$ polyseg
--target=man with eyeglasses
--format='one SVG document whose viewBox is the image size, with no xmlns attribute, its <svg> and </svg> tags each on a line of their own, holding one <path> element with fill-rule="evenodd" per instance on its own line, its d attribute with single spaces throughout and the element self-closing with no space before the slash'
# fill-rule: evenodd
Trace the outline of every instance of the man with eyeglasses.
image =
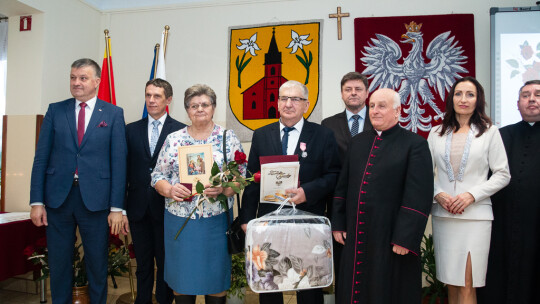
<svg viewBox="0 0 540 304">
<path fill-rule="evenodd" d="M 308 90 L 306 86 L 296 81 L 291 80 L 284 83 L 279 89 L 278 110 L 281 116 L 279 121 L 260 128 L 254 131 L 248 162 L 248 172 L 260 172 L 259 156 L 284 155 L 292 155 L 297 154 L 300 162 L 300 187 L 296 189 L 289 189 L 285 192 L 291 197 L 290 201 L 297 205 L 298 209 L 310 212 L 319 215 L 324 215 L 326 207 L 326 199 L 333 191 L 339 171 L 338 148 L 332 131 L 315 123 L 305 120 L 303 116 L 309 110 Z M 249 184 L 244 192 L 240 216 L 244 230 L 250 220 L 276 210 L 279 205 L 259 203 L 260 184 Z M 297 292 L 297 304 L 312 304 L 323 303 L 323 296 L 322 289 L 312 289 Z M 283 303 L 282 293 L 264 293 L 259 295 L 260 303 L 276 304 Z"/>
</svg>

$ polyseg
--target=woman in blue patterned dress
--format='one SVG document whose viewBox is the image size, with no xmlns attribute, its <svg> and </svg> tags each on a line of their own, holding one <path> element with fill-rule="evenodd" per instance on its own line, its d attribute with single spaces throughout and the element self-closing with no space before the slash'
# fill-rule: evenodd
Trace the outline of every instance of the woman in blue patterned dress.
<svg viewBox="0 0 540 304">
<path fill-rule="evenodd" d="M 226 291 L 230 288 L 231 268 L 231 257 L 228 252 L 226 233 L 228 222 L 226 210 L 218 203 L 202 202 L 176 240 L 174 239 L 177 232 L 192 211 L 199 203 L 200 196 L 194 196 L 191 202 L 181 199 L 191 195 L 191 191 L 182 185 L 179 175 L 178 147 L 205 144 L 212 144 L 213 159 L 221 169 L 224 161 L 223 152 L 223 134 L 224 128 L 214 123 L 212 119 L 216 106 L 216 93 L 207 85 L 195 85 L 185 90 L 184 105 L 192 125 L 168 135 L 160 152 L 155 169 L 152 174 L 152 185 L 166 199 L 164 220 L 165 226 L 165 280 L 174 291 L 176 303 L 195 303 L 196 295 L 205 295 L 205 303 L 225 303 Z M 228 160 L 234 160 L 235 151 L 243 151 L 241 144 L 232 130 L 228 130 L 226 137 L 226 151 Z M 234 191 L 230 188 L 212 187 L 208 183 L 204 192 L 208 197 L 216 197 L 222 193 L 229 197 L 229 208 L 232 208 Z M 240 172 L 245 175 L 246 168 L 244 164 L 239 166 Z"/>
</svg>

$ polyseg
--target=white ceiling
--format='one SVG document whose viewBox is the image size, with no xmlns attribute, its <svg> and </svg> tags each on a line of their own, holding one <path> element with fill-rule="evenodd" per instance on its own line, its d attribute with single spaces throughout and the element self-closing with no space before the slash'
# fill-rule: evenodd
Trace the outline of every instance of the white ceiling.
<svg viewBox="0 0 540 304">
<path fill-rule="evenodd" d="M 244 2 L 265 1 L 263 0 L 80 0 L 101 11 L 106 11 L 127 10 L 166 6 L 189 5 L 212 3 L 216 4 L 217 3 L 223 4 L 224 3 L 240 3 Z"/>
</svg>

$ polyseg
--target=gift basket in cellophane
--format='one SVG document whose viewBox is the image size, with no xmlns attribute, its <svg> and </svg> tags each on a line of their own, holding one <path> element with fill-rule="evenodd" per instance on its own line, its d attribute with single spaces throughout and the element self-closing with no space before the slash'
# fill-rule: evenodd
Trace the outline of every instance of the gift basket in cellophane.
<svg viewBox="0 0 540 304">
<path fill-rule="evenodd" d="M 328 286 L 333 282 L 333 259 L 332 236 L 330 222 L 327 217 L 317 215 L 294 208 L 282 208 L 289 200 L 285 200 L 277 210 L 261 217 L 250 221 L 247 226 L 246 239 L 246 273 L 248 284 L 253 291 L 259 293 L 320 288 Z"/>
</svg>

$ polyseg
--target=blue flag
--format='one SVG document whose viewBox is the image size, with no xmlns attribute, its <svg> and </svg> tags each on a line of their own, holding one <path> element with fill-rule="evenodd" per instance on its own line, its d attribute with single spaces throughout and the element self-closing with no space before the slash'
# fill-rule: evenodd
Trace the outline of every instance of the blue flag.
<svg viewBox="0 0 540 304">
<path fill-rule="evenodd" d="M 155 63 L 156 55 L 156 49 L 154 46 L 154 54 L 152 62 L 152 66 L 149 80 L 155 79 L 154 78 Z M 144 101 L 144 104 L 142 118 L 146 118 L 148 116 L 147 107 L 146 109 L 146 104 Z"/>
</svg>

